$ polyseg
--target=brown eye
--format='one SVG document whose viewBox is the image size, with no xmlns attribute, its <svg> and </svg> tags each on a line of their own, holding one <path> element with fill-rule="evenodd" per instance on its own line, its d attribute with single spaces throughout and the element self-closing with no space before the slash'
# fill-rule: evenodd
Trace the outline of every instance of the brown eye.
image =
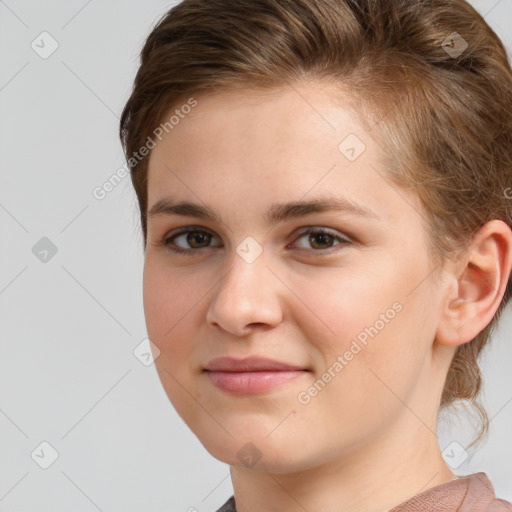
<svg viewBox="0 0 512 512">
<path fill-rule="evenodd" d="M 332 242 L 334 241 L 334 237 L 332 235 L 325 233 L 316 233 L 310 234 L 308 240 L 312 245 L 315 249 L 325 249 L 331 246 Z"/>
<path fill-rule="evenodd" d="M 187 243 L 193 248 L 201 248 L 207 246 L 211 239 L 211 235 L 207 233 L 199 231 L 190 231 L 185 234 Z"/>
<path fill-rule="evenodd" d="M 310 228 L 299 235 L 298 239 L 304 238 L 307 236 L 306 240 L 310 247 L 298 247 L 302 249 L 308 249 L 313 248 L 315 252 L 328 251 L 334 247 L 347 245 L 352 243 L 348 238 L 332 233 L 326 229 L 314 228 Z M 337 240 L 341 243 L 336 244 L 332 243 Z"/>
<path fill-rule="evenodd" d="M 209 244 L 216 238 L 210 233 L 202 229 L 192 229 L 188 228 L 166 237 L 161 243 L 170 250 L 177 253 L 191 253 L 213 246 Z M 216 244 L 215 246 L 220 246 L 220 244 Z M 176 243 L 179 239 L 180 243 Z"/>
</svg>

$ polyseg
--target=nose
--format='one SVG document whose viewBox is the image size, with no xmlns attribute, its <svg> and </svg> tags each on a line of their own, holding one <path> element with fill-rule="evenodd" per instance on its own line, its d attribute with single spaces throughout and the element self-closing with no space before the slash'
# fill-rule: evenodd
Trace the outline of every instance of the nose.
<svg viewBox="0 0 512 512">
<path fill-rule="evenodd" d="M 248 334 L 256 328 L 263 329 L 278 325 L 282 320 L 282 302 L 285 286 L 269 267 L 262 253 L 253 263 L 247 262 L 235 252 L 230 262 L 230 266 L 213 290 L 213 295 L 207 313 L 207 320 L 209 324 L 227 331 L 236 336 L 243 336 Z"/>
</svg>

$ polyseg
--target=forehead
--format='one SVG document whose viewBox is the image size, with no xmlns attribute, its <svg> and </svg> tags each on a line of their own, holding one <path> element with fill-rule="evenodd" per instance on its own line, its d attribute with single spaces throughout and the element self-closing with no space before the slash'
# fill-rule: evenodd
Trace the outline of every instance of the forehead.
<svg viewBox="0 0 512 512">
<path fill-rule="evenodd" d="M 233 89 L 203 94 L 194 98 L 196 105 L 178 119 L 173 113 L 181 110 L 188 100 L 183 99 L 172 107 L 165 118 L 174 117 L 174 126 L 164 135 L 164 139 L 173 139 L 175 144 L 174 157 L 193 157 L 198 155 L 179 151 L 179 142 L 189 143 L 193 140 L 194 146 L 213 154 L 216 147 L 222 146 L 222 151 L 217 151 L 217 156 L 222 156 L 230 146 L 233 154 L 241 145 L 247 158 L 255 153 L 262 159 L 266 155 L 259 149 L 267 149 L 273 154 L 278 152 L 282 154 L 292 147 L 296 153 L 299 148 L 295 147 L 298 140 L 311 140 L 302 150 L 318 145 L 323 138 L 326 146 L 337 149 L 337 139 L 350 128 L 364 138 L 365 129 L 358 125 L 358 114 L 351 106 L 351 98 L 332 84 L 319 80 L 303 81 L 285 86 L 268 89 Z M 151 156 L 155 158 L 163 151 L 174 149 L 164 143 L 154 149 Z"/>
<path fill-rule="evenodd" d="M 223 204 L 237 199 L 248 207 L 252 204 L 262 206 L 261 198 L 267 198 L 267 203 L 281 203 L 286 200 L 338 194 L 372 205 L 374 209 L 390 216 L 397 213 L 396 202 L 404 202 L 384 178 L 383 155 L 372 136 L 362 125 L 349 97 L 330 83 L 314 81 L 299 83 L 272 90 L 223 91 L 196 96 L 197 105 L 152 149 L 149 164 L 148 197 L 149 208 L 168 193 L 182 200 L 209 203 L 208 199 L 215 196 Z M 405 208 L 411 210 L 411 204 L 404 203 Z"/>
</svg>

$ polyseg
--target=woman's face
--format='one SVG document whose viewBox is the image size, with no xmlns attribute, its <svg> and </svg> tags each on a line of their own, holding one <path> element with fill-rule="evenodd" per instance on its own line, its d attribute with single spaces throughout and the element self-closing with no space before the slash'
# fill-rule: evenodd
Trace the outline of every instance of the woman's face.
<svg viewBox="0 0 512 512">
<path fill-rule="evenodd" d="M 148 203 L 151 211 L 157 202 L 166 201 L 149 219 L 144 274 L 144 305 L 148 336 L 161 352 L 155 363 L 166 393 L 181 417 L 213 456 L 227 463 L 279 472 L 297 471 L 333 460 L 367 452 L 417 449 L 416 440 L 434 437 L 436 411 L 452 350 L 434 345 L 442 296 L 440 286 L 433 283 L 419 199 L 392 185 L 385 174 L 378 146 L 340 95 L 328 84 L 316 81 L 268 93 L 252 91 L 221 93 L 196 97 L 197 105 L 170 130 L 152 151 L 149 164 Z M 294 371 L 248 372 L 213 372 L 205 369 L 214 358 L 226 357 L 241 359 L 253 356 L 275 360 L 295 367 Z M 288 207 L 292 203 L 337 200 L 339 208 Z M 169 209 L 185 201 L 215 213 L 217 218 L 195 215 L 192 208 Z M 189 250 L 184 255 L 171 249 Z M 317 234 L 303 233 L 313 227 Z"/>
</svg>

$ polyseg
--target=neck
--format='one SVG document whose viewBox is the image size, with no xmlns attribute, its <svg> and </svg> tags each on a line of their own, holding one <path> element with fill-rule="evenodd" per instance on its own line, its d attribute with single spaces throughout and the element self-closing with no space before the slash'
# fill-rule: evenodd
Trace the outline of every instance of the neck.
<svg viewBox="0 0 512 512">
<path fill-rule="evenodd" d="M 241 466 L 231 466 L 233 487 L 238 512 L 268 512 L 278 510 L 282 512 L 299 512 L 319 510 L 326 512 L 384 512 L 431 488 L 453 480 L 457 478 L 443 460 L 437 438 L 425 425 L 409 420 L 409 430 L 394 430 L 383 435 L 361 448 L 338 457 L 325 460 L 320 464 L 292 473 L 257 471 Z M 405 436 L 397 433 L 410 432 Z"/>
</svg>

